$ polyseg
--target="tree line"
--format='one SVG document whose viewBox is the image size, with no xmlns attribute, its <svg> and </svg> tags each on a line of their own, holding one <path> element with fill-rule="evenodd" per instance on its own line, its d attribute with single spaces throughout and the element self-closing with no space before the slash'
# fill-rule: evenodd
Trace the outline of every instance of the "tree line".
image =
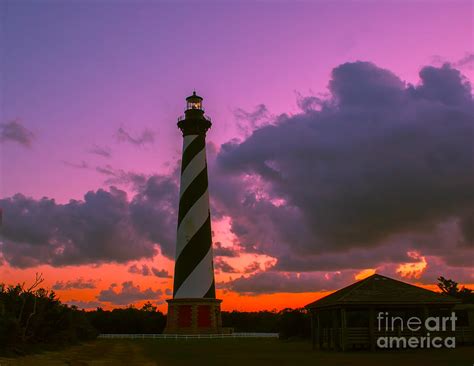
<svg viewBox="0 0 474 366">
<path fill-rule="evenodd" d="M 309 314 L 303 309 L 285 309 L 279 312 L 275 311 L 241 312 L 237 311 L 228 312 L 226 311 L 221 311 L 222 323 L 222 327 L 231 328 L 236 332 L 270 332 L 279 333 L 281 338 L 290 338 L 294 337 L 303 338 L 310 338 L 310 325 Z M 149 302 L 139 309 L 131 307 L 123 309 L 104 310 L 101 308 L 91 311 L 86 312 L 86 316 L 94 328 L 101 333 L 126 334 L 134 333 L 139 334 L 157 334 L 162 333 L 166 325 L 166 315 L 157 310 L 158 309 Z"/>
<path fill-rule="evenodd" d="M 37 275 L 32 285 L 28 287 L 24 284 L 10 285 L 0 284 L 0 354 L 15 354 L 19 355 L 53 346 L 61 346 L 83 341 L 93 340 L 101 333 L 113 333 L 122 334 L 126 333 L 153 334 L 162 333 L 166 325 L 166 316 L 161 312 L 150 302 L 145 303 L 140 309 L 132 306 L 110 310 L 105 310 L 100 307 L 92 311 L 81 310 L 76 307 L 61 303 L 55 292 L 41 287 L 44 280 L 42 275 Z M 310 325 L 309 316 L 304 309 L 285 309 L 281 311 L 236 312 L 222 312 L 222 327 L 231 328 L 236 332 L 275 332 L 280 333 L 281 338 L 289 338 L 293 337 L 306 338 L 310 336 Z"/>
<path fill-rule="evenodd" d="M 101 333 L 122 333 L 157 334 L 162 333 L 166 325 L 166 315 L 159 311 L 152 303 L 148 302 L 140 308 L 131 307 L 105 310 L 100 307 L 93 311 L 86 311 L 61 303 L 54 291 L 42 288 L 43 277 L 38 275 L 30 287 L 21 284 L 7 286 L 0 283 L 0 353 L 12 353 L 21 354 L 45 345 L 65 345 L 81 341 L 93 340 Z M 233 328 L 234 332 L 272 332 L 279 333 L 281 339 L 310 338 L 310 316 L 305 309 L 288 309 L 278 311 L 238 312 L 240 311 L 222 312 L 222 326 L 228 328 Z M 472 290 L 459 286 L 457 282 L 443 277 L 438 277 L 438 286 L 443 293 L 460 299 L 465 303 L 474 303 L 474 294 Z"/>
</svg>

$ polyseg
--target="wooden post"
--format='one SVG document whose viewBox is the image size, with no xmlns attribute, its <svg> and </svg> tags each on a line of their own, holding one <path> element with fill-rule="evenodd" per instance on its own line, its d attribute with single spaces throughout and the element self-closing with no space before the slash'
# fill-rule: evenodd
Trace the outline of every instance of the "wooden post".
<svg viewBox="0 0 474 366">
<path fill-rule="evenodd" d="M 315 327 L 316 325 L 315 334 L 315 347 L 317 344 L 320 349 L 321 347 L 320 345 L 321 343 L 320 337 L 321 338 L 320 326 L 321 328 L 320 323 L 319 312 L 317 312 L 315 316 Z"/>
<path fill-rule="evenodd" d="M 375 341 L 376 343 L 375 336 L 375 327 L 374 322 L 375 314 L 375 310 L 373 306 L 369 307 L 369 337 L 370 349 L 371 351 L 375 351 Z"/>
<path fill-rule="evenodd" d="M 332 320 L 331 324 L 332 334 L 332 345 L 333 349 L 338 349 L 339 345 L 338 338 L 339 334 L 338 329 L 337 319 L 338 315 L 337 309 L 333 309 L 332 311 L 331 309 L 331 316 Z"/>
<path fill-rule="evenodd" d="M 347 341 L 346 316 L 346 312 L 345 308 L 341 307 L 341 343 L 343 353 L 345 350 L 346 352 L 347 345 Z"/>
<path fill-rule="evenodd" d="M 324 347 L 324 340 L 322 323 L 320 317 L 320 312 L 317 313 L 318 329 L 318 333 L 319 349 L 323 349 Z"/>
<path fill-rule="evenodd" d="M 311 334 L 312 346 L 312 350 L 315 350 L 316 346 L 316 342 L 317 334 L 316 332 L 318 331 L 316 328 L 316 315 L 314 310 L 312 308 L 311 311 Z"/>
</svg>

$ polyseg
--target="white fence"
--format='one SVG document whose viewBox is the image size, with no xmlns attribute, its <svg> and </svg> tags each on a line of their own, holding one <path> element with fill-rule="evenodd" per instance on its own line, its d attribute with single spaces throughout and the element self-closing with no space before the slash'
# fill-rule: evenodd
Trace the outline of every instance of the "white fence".
<svg viewBox="0 0 474 366">
<path fill-rule="evenodd" d="M 106 339 L 213 339 L 236 338 L 278 338 L 278 333 L 233 333 L 231 334 L 191 334 L 187 335 L 183 334 L 100 334 L 97 338 Z"/>
</svg>

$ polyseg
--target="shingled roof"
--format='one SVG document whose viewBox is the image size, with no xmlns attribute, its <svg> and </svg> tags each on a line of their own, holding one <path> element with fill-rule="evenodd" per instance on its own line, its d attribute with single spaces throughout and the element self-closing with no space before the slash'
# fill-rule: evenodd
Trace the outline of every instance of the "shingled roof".
<svg viewBox="0 0 474 366">
<path fill-rule="evenodd" d="M 435 292 L 384 276 L 375 274 L 346 287 L 305 306 L 307 308 L 319 308 L 342 305 L 352 305 L 367 304 L 380 305 L 413 304 L 440 304 L 453 305 L 461 302 L 460 300 L 440 293 Z"/>
</svg>

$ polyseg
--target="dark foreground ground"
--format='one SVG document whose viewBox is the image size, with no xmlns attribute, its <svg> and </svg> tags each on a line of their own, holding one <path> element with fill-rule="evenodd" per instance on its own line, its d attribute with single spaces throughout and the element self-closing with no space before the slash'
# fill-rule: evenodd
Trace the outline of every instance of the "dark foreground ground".
<svg viewBox="0 0 474 366">
<path fill-rule="evenodd" d="M 345 353 L 326 351 L 312 351 L 309 342 L 286 342 L 273 339 L 236 339 L 214 340 L 156 340 L 99 340 L 70 348 L 60 351 L 50 352 L 13 359 L 9 358 L 0 358 L 0 366 L 29 365 L 60 365 L 83 366 L 136 365 L 151 366 L 198 365 L 211 366 L 234 365 L 238 366 L 269 365 L 318 365 L 329 366 L 333 365 L 342 366 L 350 365 L 379 366 L 435 366 L 439 365 L 448 366 L 474 366 L 474 347 L 459 347 L 453 350 L 444 349 L 430 350 L 378 352 L 349 352 Z"/>
</svg>

